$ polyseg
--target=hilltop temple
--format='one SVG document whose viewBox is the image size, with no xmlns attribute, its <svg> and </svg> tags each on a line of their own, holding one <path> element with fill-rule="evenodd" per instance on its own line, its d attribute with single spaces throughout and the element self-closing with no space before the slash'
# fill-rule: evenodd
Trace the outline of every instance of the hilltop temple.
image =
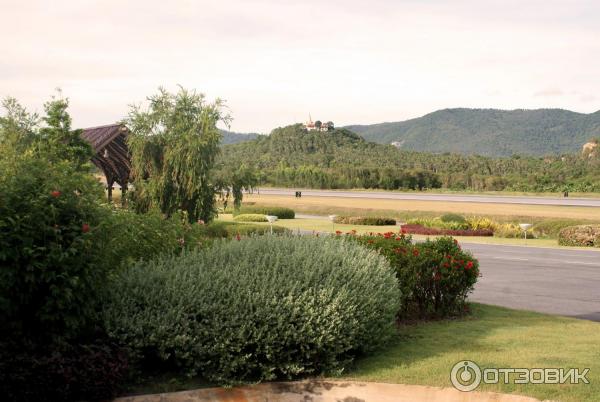
<svg viewBox="0 0 600 402">
<path fill-rule="evenodd" d="M 311 117 L 309 113 L 309 120 L 305 123 L 304 124 L 304 128 L 308 131 L 330 131 L 334 129 L 334 123 L 330 121 L 326 123 L 322 123 L 322 122 L 318 120 L 314 122 L 313 122 Z"/>
</svg>

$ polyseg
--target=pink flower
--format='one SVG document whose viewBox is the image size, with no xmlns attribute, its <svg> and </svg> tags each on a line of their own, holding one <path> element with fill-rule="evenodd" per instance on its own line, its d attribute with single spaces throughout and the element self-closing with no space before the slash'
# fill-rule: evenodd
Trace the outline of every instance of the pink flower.
<svg viewBox="0 0 600 402">
<path fill-rule="evenodd" d="M 57 198 L 61 195 L 61 192 L 57 190 L 55 190 L 50 193 L 52 197 Z"/>
<path fill-rule="evenodd" d="M 237 233 L 236 236 L 236 240 L 239 241 L 241 240 L 241 237 L 239 233 Z"/>
</svg>

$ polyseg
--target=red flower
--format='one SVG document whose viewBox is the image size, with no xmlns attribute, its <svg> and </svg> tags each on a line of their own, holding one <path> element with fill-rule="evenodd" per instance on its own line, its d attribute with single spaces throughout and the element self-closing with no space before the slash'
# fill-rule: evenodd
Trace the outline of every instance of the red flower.
<svg viewBox="0 0 600 402">
<path fill-rule="evenodd" d="M 55 198 L 58 198 L 61 194 L 61 192 L 57 190 L 55 190 L 51 192 L 51 196 Z"/>
<path fill-rule="evenodd" d="M 418 249 L 414 248 L 412 254 L 413 252 L 413 256 L 419 256 L 419 252 Z"/>
<path fill-rule="evenodd" d="M 472 261 L 469 261 L 466 265 L 465 269 L 468 270 L 474 267 L 472 266 L 474 265 Z"/>
<path fill-rule="evenodd" d="M 241 239 L 241 237 L 239 233 L 237 233 L 236 236 L 236 240 L 240 241 Z"/>
<path fill-rule="evenodd" d="M 338 235 L 338 236 L 342 234 L 342 231 L 338 230 L 335 231 L 336 235 Z"/>
<path fill-rule="evenodd" d="M 84 233 L 88 233 L 90 231 L 90 227 L 89 224 L 85 223 L 82 226 L 82 232 Z"/>
</svg>

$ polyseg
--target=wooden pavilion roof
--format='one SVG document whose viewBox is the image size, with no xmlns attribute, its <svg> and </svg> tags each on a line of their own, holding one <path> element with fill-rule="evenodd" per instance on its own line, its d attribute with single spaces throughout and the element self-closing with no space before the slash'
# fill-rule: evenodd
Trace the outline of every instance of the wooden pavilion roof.
<svg viewBox="0 0 600 402">
<path fill-rule="evenodd" d="M 113 124 L 83 129 L 82 138 L 90 143 L 95 153 L 91 161 L 104 173 L 109 187 L 115 182 L 122 186 L 127 186 L 129 179 L 131 168 L 130 155 L 127 144 L 128 128 L 121 124 Z"/>
</svg>

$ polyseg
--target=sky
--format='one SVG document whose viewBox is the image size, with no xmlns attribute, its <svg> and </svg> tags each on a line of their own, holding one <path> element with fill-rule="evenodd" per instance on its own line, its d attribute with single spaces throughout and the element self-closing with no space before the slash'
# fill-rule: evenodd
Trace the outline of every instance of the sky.
<svg viewBox="0 0 600 402">
<path fill-rule="evenodd" d="M 70 100 L 70 110 L 75 127 L 87 127 L 113 123 L 126 116 L 131 104 L 141 104 L 161 86 L 175 92 L 179 85 L 204 93 L 208 100 L 225 99 L 232 118 L 232 131 L 268 133 L 273 128 L 307 120 L 309 112 L 314 120 L 334 121 L 336 125 L 364 124 L 411 119 L 439 109 L 457 107 L 519 109 L 554 107 L 589 113 L 600 109 L 600 0 L 395 0 L 301 0 L 234 0 L 206 1 L 178 0 L 62 1 L 0 0 L 0 97 L 13 96 L 32 111 L 39 111 L 58 87 Z"/>
</svg>

